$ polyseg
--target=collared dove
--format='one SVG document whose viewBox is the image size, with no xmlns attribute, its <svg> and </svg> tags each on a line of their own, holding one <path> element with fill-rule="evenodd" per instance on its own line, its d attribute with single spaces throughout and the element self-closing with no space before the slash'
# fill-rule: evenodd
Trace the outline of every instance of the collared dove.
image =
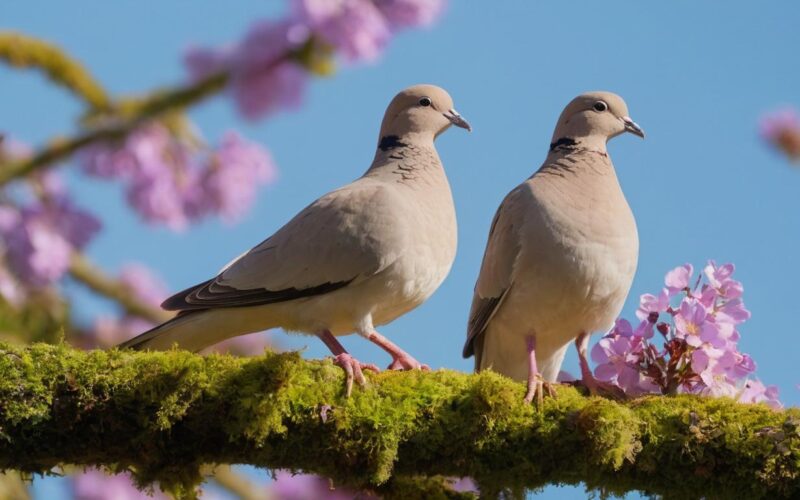
<svg viewBox="0 0 800 500">
<path fill-rule="evenodd" d="M 641 128 L 629 118 L 626 104 L 619 96 L 608 92 L 591 92 L 579 96 L 569 103 L 558 120 L 547 157 L 540 169 L 506 196 L 495 215 L 474 293 L 463 354 L 465 358 L 475 354 L 475 371 L 489 369 L 529 384 L 525 399 L 529 402 L 546 391 L 550 394 L 569 344 L 574 338 L 578 349 L 583 382 L 592 393 L 613 389 L 594 378 L 585 357 L 591 332 L 610 329 L 628 294 L 637 265 L 638 238 L 635 220 L 621 189 L 606 148 L 609 139 L 626 132 L 645 137 Z"/>
<path fill-rule="evenodd" d="M 317 335 L 331 351 L 336 363 L 346 371 L 348 396 L 354 379 L 364 385 L 363 369 L 378 370 L 374 365 L 363 364 L 351 357 L 335 337 L 356 332 L 391 354 L 390 369 L 428 369 L 376 331 L 375 326 L 386 324 L 425 302 L 448 275 L 455 256 L 457 235 L 454 204 L 446 175 L 434 145 L 434 139 L 451 125 L 471 130 L 469 124 L 455 111 L 451 97 L 440 87 L 420 84 L 403 90 L 390 103 L 382 121 L 377 149 L 372 165 L 361 178 L 314 201 L 270 237 L 226 266 L 216 277 L 174 295 L 163 303 L 162 308 L 179 312 L 175 318 L 120 345 L 138 349 L 167 349 L 174 345 L 195 351 L 231 337 L 276 327 L 292 332 Z"/>
</svg>

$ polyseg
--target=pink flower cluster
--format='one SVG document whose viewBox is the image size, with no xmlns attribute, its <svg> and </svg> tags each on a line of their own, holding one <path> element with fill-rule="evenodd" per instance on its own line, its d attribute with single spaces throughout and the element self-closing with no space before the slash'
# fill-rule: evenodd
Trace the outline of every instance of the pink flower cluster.
<svg viewBox="0 0 800 500">
<path fill-rule="evenodd" d="M 223 71 L 230 75 L 230 88 L 238 109 L 245 118 L 256 119 L 283 109 L 295 108 L 300 104 L 309 73 L 298 62 L 295 54 L 311 40 L 320 41 L 327 48 L 342 54 L 347 61 L 375 60 L 384 50 L 394 33 L 405 28 L 430 25 L 439 17 L 445 5 L 445 0 L 292 0 L 290 12 L 285 19 L 262 21 L 253 25 L 241 41 L 233 46 L 220 49 L 192 48 L 186 54 L 185 63 L 192 79 L 197 80 Z"/>
<path fill-rule="evenodd" d="M 710 260 L 699 277 L 694 278 L 693 268 L 689 263 L 667 272 L 664 287 L 658 295 L 642 294 L 636 314 L 639 321 L 635 328 L 628 320 L 618 319 L 613 329 L 592 348 L 592 359 L 597 364 L 595 375 L 598 379 L 615 383 L 629 395 L 652 393 L 670 394 L 685 393 L 732 397 L 744 402 L 763 402 L 775 408 L 781 407 L 775 386 L 765 387 L 760 381 L 747 379 L 757 368 L 751 357 L 738 351 L 739 326 L 750 317 L 750 313 L 744 306 L 742 299 L 743 288 L 740 282 L 733 279 L 734 266 L 730 263 L 720 266 Z M 654 342 L 656 331 L 664 340 L 663 346 L 660 350 Z"/>
<path fill-rule="evenodd" d="M 247 141 L 234 132 L 225 134 L 219 147 L 212 151 L 201 149 L 177 136 L 161 124 L 154 122 L 141 127 L 125 138 L 121 144 L 99 144 L 83 150 L 81 157 L 83 168 L 87 174 L 103 178 L 121 178 L 126 184 L 126 196 L 131 205 L 147 222 L 164 224 L 174 230 L 182 230 L 192 221 L 197 221 L 211 214 L 220 214 L 225 220 L 233 221 L 244 213 L 254 201 L 257 185 L 274 180 L 276 170 L 269 153 L 259 146 Z"/>
<path fill-rule="evenodd" d="M 51 171 L 30 177 L 26 183 L 17 183 L 5 191 L 0 207 L 0 295 L 11 304 L 18 305 L 24 301 L 29 290 L 47 286 L 55 282 L 67 272 L 73 252 L 83 249 L 100 229 L 100 222 L 90 214 L 76 206 L 69 197 L 59 177 Z M 30 149 L 21 143 L 7 138 L 0 149 L 0 160 L 21 160 L 30 154 Z"/>
<path fill-rule="evenodd" d="M 800 117 L 795 109 L 790 107 L 786 107 L 764 115 L 760 120 L 759 129 L 762 139 L 772 146 L 786 154 L 789 158 L 797 160 L 800 159 Z"/>
</svg>

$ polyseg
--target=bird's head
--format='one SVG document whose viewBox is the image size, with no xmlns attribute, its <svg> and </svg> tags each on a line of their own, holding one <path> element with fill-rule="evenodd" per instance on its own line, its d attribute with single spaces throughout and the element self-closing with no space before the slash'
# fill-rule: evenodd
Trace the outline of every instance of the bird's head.
<svg viewBox="0 0 800 500">
<path fill-rule="evenodd" d="M 383 119 L 381 127 L 380 139 L 393 136 L 400 137 L 418 136 L 422 138 L 434 138 L 447 129 L 451 124 L 471 131 L 471 125 L 455 111 L 452 99 L 445 90 L 437 86 L 425 84 L 421 84 L 407 88 L 396 95 L 388 106 Z"/>
<path fill-rule="evenodd" d="M 627 105 L 621 97 L 611 92 L 596 91 L 582 94 L 572 100 L 565 108 L 560 116 L 553 135 L 553 143 L 561 139 L 570 139 L 593 138 L 604 142 L 627 131 L 644 139 L 644 131 L 629 117 Z"/>
</svg>

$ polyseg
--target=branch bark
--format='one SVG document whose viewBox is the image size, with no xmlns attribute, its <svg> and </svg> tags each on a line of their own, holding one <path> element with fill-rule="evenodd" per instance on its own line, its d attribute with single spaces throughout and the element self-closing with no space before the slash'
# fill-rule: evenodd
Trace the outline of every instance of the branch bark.
<svg viewBox="0 0 800 500">
<path fill-rule="evenodd" d="M 560 386 L 557 399 L 547 399 L 540 410 L 521 402 L 525 387 L 488 371 L 474 376 L 446 370 L 407 373 L 389 372 L 370 377 L 370 386 L 344 399 L 342 371 L 329 361 L 303 361 L 297 353 L 269 354 L 254 359 L 215 355 L 205 357 L 182 351 L 138 353 L 113 350 L 84 352 L 61 345 L 36 344 L 26 348 L 0 344 L 0 468 L 41 474 L 60 464 L 99 465 L 116 470 L 130 469 L 142 485 L 157 481 L 162 488 L 186 496 L 201 479 L 201 465 L 246 463 L 262 467 L 302 470 L 329 476 L 338 484 L 392 495 L 392 487 L 420 476 L 471 476 L 478 481 L 483 495 L 494 496 L 506 488 L 516 493 L 554 483 L 580 484 L 614 494 L 637 490 L 670 498 L 793 497 L 800 495 L 800 409 L 775 411 L 761 405 L 742 405 L 731 400 L 694 397 L 647 397 L 624 403 L 582 396 L 575 388 Z"/>
</svg>

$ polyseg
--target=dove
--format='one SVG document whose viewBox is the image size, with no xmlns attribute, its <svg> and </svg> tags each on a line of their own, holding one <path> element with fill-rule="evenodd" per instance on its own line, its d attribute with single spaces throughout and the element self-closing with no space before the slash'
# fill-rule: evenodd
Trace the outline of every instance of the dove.
<svg viewBox="0 0 800 500">
<path fill-rule="evenodd" d="M 574 340 L 578 351 L 583 383 L 591 393 L 616 393 L 610 385 L 594 378 L 587 360 L 587 350 L 591 332 L 610 330 L 621 310 L 630 288 L 638 261 L 638 234 L 634 217 L 620 186 L 606 147 L 608 140 L 625 132 L 644 138 L 643 130 L 628 116 L 627 106 L 620 96 L 607 92 L 590 92 L 578 96 L 568 104 L 558 119 L 546 159 L 538 171 L 511 191 L 502 202 L 492 222 L 469 316 L 466 342 L 462 353 L 465 358 L 475 355 L 475 371 L 489 369 L 527 383 L 526 401 L 541 400 L 544 391 L 550 394 L 569 344 Z"/>
<path fill-rule="evenodd" d="M 231 337 L 279 327 L 289 332 L 318 336 L 333 354 L 334 360 L 346 372 L 346 391 L 349 396 L 354 382 L 365 385 L 364 369 L 378 371 L 376 365 L 361 363 L 347 352 L 336 337 L 356 333 L 383 348 L 393 359 L 388 369 L 429 369 L 375 330 L 424 303 L 448 275 L 455 256 L 457 239 L 456 216 L 450 187 L 433 141 L 452 125 L 472 131 L 470 125 L 454 108 L 448 92 L 434 85 L 416 85 L 399 92 L 390 103 L 382 121 L 373 163 L 360 178 L 315 200 L 268 238 L 227 265 L 215 277 L 167 298 L 161 308 L 179 313 L 174 318 L 120 345 L 124 348 L 163 350 L 175 345 L 193 352 Z M 333 162 L 325 156 L 325 169 Z"/>
</svg>

